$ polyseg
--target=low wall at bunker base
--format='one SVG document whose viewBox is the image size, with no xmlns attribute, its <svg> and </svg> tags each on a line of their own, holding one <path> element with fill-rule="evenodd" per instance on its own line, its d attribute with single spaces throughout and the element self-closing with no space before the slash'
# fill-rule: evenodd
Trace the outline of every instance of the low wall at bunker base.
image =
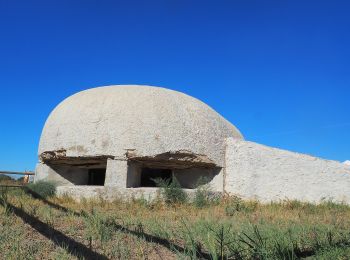
<svg viewBox="0 0 350 260">
<path fill-rule="evenodd" d="M 246 199 L 256 199 L 263 202 L 286 200 L 298 200 L 308 202 L 314 202 L 318 203 L 324 201 L 342 202 L 350 205 L 350 167 L 344 164 L 335 161 L 325 160 L 311 156 L 274 148 L 250 142 L 237 140 L 230 138 L 227 139 L 226 162 L 224 190 L 231 195 L 236 195 Z"/>
<path fill-rule="evenodd" d="M 144 199 L 148 201 L 151 201 L 162 197 L 161 190 L 158 188 L 122 188 L 115 186 L 57 186 L 57 196 L 69 196 L 77 201 L 81 201 L 83 199 L 93 199 L 110 201 L 119 200 Z M 186 194 L 191 201 L 195 195 L 195 189 L 183 189 Z"/>
</svg>

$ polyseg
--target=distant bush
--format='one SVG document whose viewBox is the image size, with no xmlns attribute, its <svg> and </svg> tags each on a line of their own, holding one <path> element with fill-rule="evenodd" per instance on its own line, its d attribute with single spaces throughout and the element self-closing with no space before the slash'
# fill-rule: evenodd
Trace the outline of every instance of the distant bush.
<svg viewBox="0 0 350 260">
<path fill-rule="evenodd" d="M 39 181 L 37 182 L 28 184 L 27 187 L 27 188 L 35 194 L 32 195 L 38 195 L 43 198 L 47 198 L 55 196 L 56 192 L 56 186 L 54 183 L 47 181 Z"/>
<path fill-rule="evenodd" d="M 2 184 L 6 184 L 10 185 L 12 184 L 16 184 L 16 180 L 13 178 L 7 175 L 0 175 L 0 183 Z"/>
<path fill-rule="evenodd" d="M 160 178 L 156 178 L 158 179 L 154 179 L 154 181 L 159 188 L 161 188 L 161 194 L 163 198 L 167 204 L 179 203 L 183 203 L 187 202 L 188 198 L 187 194 L 185 192 L 176 178 L 168 179 L 165 180 Z"/>
<path fill-rule="evenodd" d="M 0 181 L 13 181 L 15 180 L 11 177 L 6 175 L 0 175 Z"/>
</svg>

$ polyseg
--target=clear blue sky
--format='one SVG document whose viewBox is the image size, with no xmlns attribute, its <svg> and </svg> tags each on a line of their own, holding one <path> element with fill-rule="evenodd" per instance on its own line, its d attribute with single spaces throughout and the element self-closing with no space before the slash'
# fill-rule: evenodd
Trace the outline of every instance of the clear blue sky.
<svg viewBox="0 0 350 260">
<path fill-rule="evenodd" d="M 350 158 L 350 6 L 348 1 L 186 1 L 177 0 L 147 1 L 32 1 L 0 0 L 0 86 L 1 90 L 0 113 L 0 169 L 13 170 L 32 170 L 37 162 L 37 148 L 42 127 L 51 110 L 62 100 L 75 92 L 100 85 L 123 84 L 144 84 L 161 86 L 181 91 L 198 98 L 207 103 L 238 127 L 246 139 L 268 145 L 342 161 Z"/>
</svg>

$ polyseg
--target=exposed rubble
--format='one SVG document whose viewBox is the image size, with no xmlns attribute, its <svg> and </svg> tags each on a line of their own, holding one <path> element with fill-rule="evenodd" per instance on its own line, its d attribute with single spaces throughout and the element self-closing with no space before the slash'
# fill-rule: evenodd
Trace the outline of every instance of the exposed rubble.
<svg viewBox="0 0 350 260">
<path fill-rule="evenodd" d="M 213 168 L 217 166 L 207 155 L 197 154 L 187 150 L 174 151 L 174 152 L 170 151 L 165 153 L 159 154 L 152 156 L 143 156 L 137 155 L 136 151 L 129 150 L 126 152 L 126 156 L 129 161 L 135 161 L 141 163 L 146 166 L 151 167 L 164 168 L 183 169 L 190 168 L 194 167 Z"/>
<path fill-rule="evenodd" d="M 67 156 L 66 154 L 66 150 L 64 149 L 60 149 L 62 150 L 50 151 L 46 151 L 40 154 L 39 158 L 41 162 L 42 162 L 53 165 L 57 164 L 58 165 L 64 165 L 85 166 L 90 166 L 94 165 L 105 164 L 108 158 L 113 158 L 115 157 L 110 155 L 90 156 L 78 156 L 80 157 L 72 156 Z"/>
</svg>

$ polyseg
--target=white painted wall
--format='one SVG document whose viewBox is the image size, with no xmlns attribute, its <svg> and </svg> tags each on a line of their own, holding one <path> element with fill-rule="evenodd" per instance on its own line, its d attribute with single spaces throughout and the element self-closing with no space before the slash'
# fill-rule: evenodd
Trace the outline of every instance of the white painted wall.
<svg viewBox="0 0 350 260">
<path fill-rule="evenodd" d="M 227 139 L 226 161 L 224 190 L 230 194 L 238 195 L 246 199 L 258 199 L 264 202 L 288 199 L 293 199 L 311 202 L 319 202 L 323 199 L 350 203 L 350 168 L 340 162 L 325 160 L 311 156 L 274 148 L 258 144 L 251 142 L 236 140 L 232 138 Z"/>
</svg>

